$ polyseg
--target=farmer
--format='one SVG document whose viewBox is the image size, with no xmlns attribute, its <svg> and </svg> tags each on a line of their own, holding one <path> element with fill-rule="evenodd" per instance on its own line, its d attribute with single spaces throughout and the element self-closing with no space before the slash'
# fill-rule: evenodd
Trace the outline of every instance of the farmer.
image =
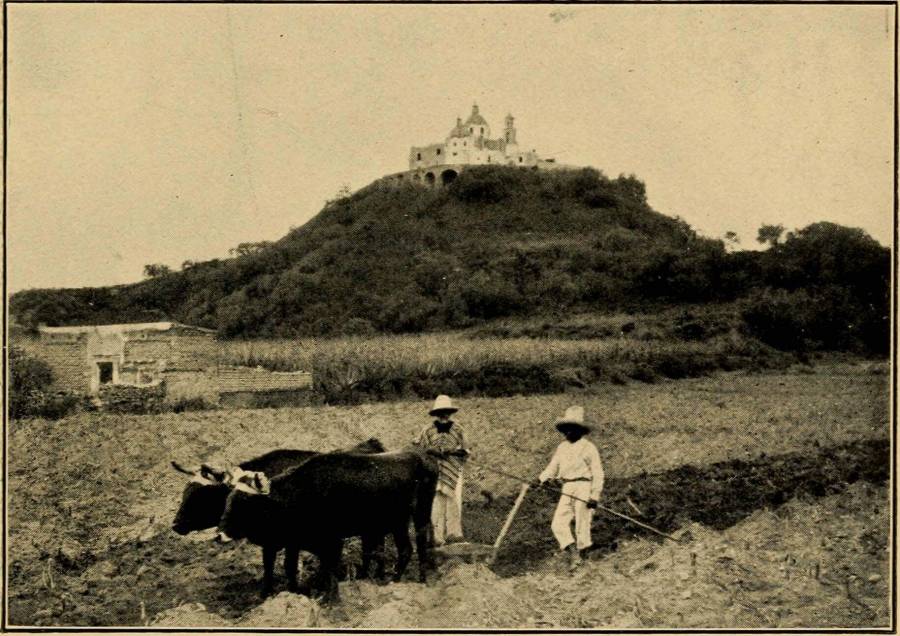
<svg viewBox="0 0 900 636">
<path fill-rule="evenodd" d="M 583 437 L 591 431 L 590 425 L 584 422 L 584 407 L 574 406 L 567 409 L 564 416 L 555 422 L 556 429 L 566 438 L 559 445 L 547 466 L 533 485 L 539 486 L 551 480 L 560 485 L 562 493 L 551 524 L 551 529 L 560 546 L 560 556 L 564 559 L 568 552 L 570 560 L 570 569 L 575 569 L 582 563 L 585 551 L 592 545 L 591 530 L 591 520 L 604 485 L 604 472 L 596 445 Z M 573 519 L 575 524 L 575 536 L 573 537 L 571 526 Z"/>
<path fill-rule="evenodd" d="M 416 443 L 430 454 L 438 458 L 439 470 L 439 478 L 432 511 L 432 520 L 435 545 L 462 541 L 462 508 L 463 464 L 469 453 L 465 448 L 463 429 L 449 417 L 459 410 L 454 407 L 449 396 L 440 394 L 436 399 L 429 415 L 437 418 L 422 431 Z"/>
</svg>

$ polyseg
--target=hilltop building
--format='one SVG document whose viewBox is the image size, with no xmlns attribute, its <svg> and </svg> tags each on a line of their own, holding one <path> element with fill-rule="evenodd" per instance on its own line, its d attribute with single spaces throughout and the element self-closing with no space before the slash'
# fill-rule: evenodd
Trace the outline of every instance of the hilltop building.
<svg viewBox="0 0 900 636">
<path fill-rule="evenodd" d="M 445 185 L 455 179 L 461 170 L 470 165 L 499 165 L 538 169 L 557 169 L 567 167 L 556 163 L 553 159 L 542 159 L 534 149 L 528 150 L 519 145 L 514 117 L 509 113 L 505 118 L 502 133 L 496 138 L 492 137 L 490 124 L 480 113 L 477 104 L 473 104 L 471 113 L 465 121 L 458 117 L 456 123 L 443 142 L 422 146 L 413 146 L 410 150 L 408 171 L 388 176 L 389 179 L 418 182 L 428 185 Z"/>
</svg>

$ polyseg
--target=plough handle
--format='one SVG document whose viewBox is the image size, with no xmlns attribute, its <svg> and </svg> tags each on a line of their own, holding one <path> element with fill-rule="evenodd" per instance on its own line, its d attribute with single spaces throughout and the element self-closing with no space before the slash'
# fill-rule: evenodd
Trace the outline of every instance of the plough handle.
<svg viewBox="0 0 900 636">
<path fill-rule="evenodd" d="M 493 552 L 490 559 L 491 564 L 496 559 L 497 554 L 504 538 L 508 531 L 520 507 L 529 488 L 529 483 L 524 483 L 521 488 L 518 496 L 504 523 L 500 532 L 493 546 Z"/>
</svg>

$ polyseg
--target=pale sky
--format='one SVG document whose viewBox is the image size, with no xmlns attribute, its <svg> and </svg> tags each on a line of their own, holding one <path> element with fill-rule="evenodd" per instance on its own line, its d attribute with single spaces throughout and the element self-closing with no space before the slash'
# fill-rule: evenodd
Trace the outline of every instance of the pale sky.
<svg viewBox="0 0 900 636">
<path fill-rule="evenodd" d="M 569 164 L 593 166 L 612 176 L 633 172 L 646 183 L 650 205 L 664 214 L 681 217 L 706 237 L 736 231 L 744 247 L 754 247 L 757 227 L 779 222 L 791 229 L 822 220 L 863 228 L 883 244 L 891 245 L 893 222 L 893 6 L 467 5 L 188 5 L 16 4 L 8 6 L 8 252 L 10 289 L 117 284 L 140 280 L 144 263 L 164 263 L 178 269 L 183 261 L 225 257 L 239 242 L 277 239 L 308 220 L 345 184 L 355 190 L 385 174 L 406 169 L 409 147 L 442 141 L 460 115 L 466 118 L 475 100 L 497 136 L 507 111 L 515 115 L 520 145 Z"/>
</svg>

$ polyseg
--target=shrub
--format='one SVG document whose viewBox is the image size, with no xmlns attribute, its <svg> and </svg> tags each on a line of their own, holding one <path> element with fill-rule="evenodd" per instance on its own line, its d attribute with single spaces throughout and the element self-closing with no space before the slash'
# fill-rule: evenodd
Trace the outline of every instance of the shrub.
<svg viewBox="0 0 900 636">
<path fill-rule="evenodd" d="M 746 332 L 767 344 L 784 351 L 802 351 L 815 350 L 884 352 L 889 335 L 878 308 L 855 298 L 844 288 L 831 286 L 812 292 L 801 290 L 790 291 L 768 289 L 755 292 L 744 301 L 741 313 Z"/>
<path fill-rule="evenodd" d="M 450 195 L 461 201 L 468 203 L 496 203 L 510 196 L 515 186 L 515 176 L 509 168 L 478 166 L 463 171 L 448 188 Z"/>
<path fill-rule="evenodd" d="M 464 301 L 470 316 L 485 319 L 504 317 L 513 314 L 521 307 L 523 299 L 512 283 L 498 276 L 493 276 L 480 270 L 467 280 L 460 283 L 458 293 L 460 298 Z"/>
<path fill-rule="evenodd" d="M 175 413 L 180 413 L 184 412 L 212 410 L 218 408 L 215 404 L 211 404 L 204 397 L 191 397 L 189 398 L 184 398 L 171 402 L 167 405 L 168 409 Z"/>
<path fill-rule="evenodd" d="M 341 335 L 352 336 L 368 336 L 376 334 L 376 328 L 369 320 L 362 318 L 350 318 L 339 327 L 339 331 Z"/>
<path fill-rule="evenodd" d="M 633 379 L 648 383 L 653 383 L 657 381 L 658 377 L 653 368 L 648 363 L 639 363 L 635 365 L 628 371 L 627 375 Z"/>
<path fill-rule="evenodd" d="M 83 402 L 82 398 L 73 394 L 64 392 L 60 392 L 55 394 L 45 395 L 42 403 L 37 414 L 41 417 L 53 420 L 60 419 L 72 413 L 82 406 Z"/>
<path fill-rule="evenodd" d="M 80 401 L 78 397 L 62 393 L 49 394 L 53 379 L 52 369 L 43 361 L 32 357 L 17 347 L 12 347 L 9 352 L 9 377 L 10 381 L 9 394 L 9 416 L 13 419 L 28 417 L 45 417 L 49 419 L 57 419 L 66 415 L 74 410 Z"/>
<path fill-rule="evenodd" d="M 741 313 L 747 332 L 765 343 L 782 350 L 805 349 L 808 345 L 807 325 L 811 322 L 811 298 L 806 291 L 789 292 L 782 290 L 764 290 L 753 294 L 744 302 Z"/>
</svg>

